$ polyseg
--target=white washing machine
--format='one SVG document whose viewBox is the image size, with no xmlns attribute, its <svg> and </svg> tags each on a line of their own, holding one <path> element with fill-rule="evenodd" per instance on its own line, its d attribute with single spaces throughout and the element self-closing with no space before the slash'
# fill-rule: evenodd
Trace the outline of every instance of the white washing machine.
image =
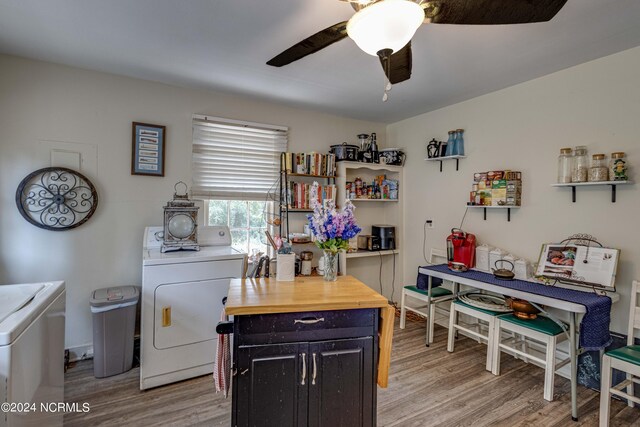
<svg viewBox="0 0 640 427">
<path fill-rule="evenodd" d="M 220 319 L 223 305 L 222 300 L 227 295 L 230 279 L 242 277 L 246 269 L 247 255 L 231 247 L 231 235 L 228 227 L 199 227 L 199 251 L 160 252 L 162 227 L 147 227 L 144 234 L 142 297 L 140 390 L 146 389 L 206 374 L 212 373 L 217 342 L 216 325 Z"/>
<path fill-rule="evenodd" d="M 63 426 L 63 412 L 56 408 L 58 404 L 64 402 L 64 355 L 66 294 L 64 281 L 59 282 L 10 285 L 0 285 L 0 404 L 23 405 L 23 408 L 12 406 L 0 412 L 0 427 L 39 426 Z"/>
</svg>

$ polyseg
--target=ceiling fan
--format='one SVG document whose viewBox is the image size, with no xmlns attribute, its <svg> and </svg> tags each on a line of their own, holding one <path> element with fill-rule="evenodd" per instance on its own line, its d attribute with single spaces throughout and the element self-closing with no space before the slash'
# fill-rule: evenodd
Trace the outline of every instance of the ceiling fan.
<svg viewBox="0 0 640 427">
<path fill-rule="evenodd" d="M 287 49 L 267 62 L 268 65 L 279 67 L 289 64 L 326 47 L 349 36 L 362 50 L 371 55 L 378 56 L 388 81 L 386 92 L 391 85 L 410 79 L 412 64 L 411 39 L 422 23 L 438 24 L 485 25 L 517 24 L 550 21 L 568 0 L 374 0 L 340 0 L 350 3 L 356 12 L 349 20 L 338 23 L 318 32 Z"/>
</svg>

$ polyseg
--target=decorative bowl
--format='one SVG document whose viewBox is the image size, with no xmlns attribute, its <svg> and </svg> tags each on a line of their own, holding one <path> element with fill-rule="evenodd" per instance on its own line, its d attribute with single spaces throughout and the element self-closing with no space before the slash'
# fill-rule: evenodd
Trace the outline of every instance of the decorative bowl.
<svg viewBox="0 0 640 427">
<path fill-rule="evenodd" d="M 509 306 L 513 311 L 513 314 L 517 317 L 522 319 L 529 320 L 535 319 L 540 311 L 532 305 L 527 301 L 520 299 L 510 297 L 506 297 L 506 301 Z"/>
</svg>

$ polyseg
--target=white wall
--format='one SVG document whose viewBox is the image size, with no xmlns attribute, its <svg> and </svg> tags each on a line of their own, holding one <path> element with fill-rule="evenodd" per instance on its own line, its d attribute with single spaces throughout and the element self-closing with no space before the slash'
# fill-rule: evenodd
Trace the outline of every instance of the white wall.
<svg viewBox="0 0 640 427">
<path fill-rule="evenodd" d="M 389 125 L 387 131 L 387 143 L 408 148 L 408 158 L 405 169 L 406 194 L 410 200 L 405 206 L 405 222 L 404 278 L 412 279 L 418 265 L 422 265 L 422 230 L 426 219 L 434 219 L 436 228 L 428 233 L 427 247 L 443 248 L 451 227 L 458 227 L 463 216 L 474 173 L 480 171 L 509 169 L 523 171 L 522 208 L 512 213 L 512 221 L 508 222 L 504 211 L 489 211 L 487 221 L 483 221 L 481 210 L 468 210 L 463 229 L 476 234 L 480 242 L 498 246 L 531 260 L 536 260 L 542 243 L 558 241 L 573 233 L 591 233 L 606 245 L 622 249 L 616 285 L 622 297 L 613 309 L 612 330 L 626 333 L 630 287 L 633 278 L 640 279 L 640 253 L 638 223 L 640 208 L 640 189 L 638 185 L 618 187 L 617 203 L 611 204 L 611 192 L 607 187 L 579 189 L 576 203 L 571 203 L 571 189 L 549 187 L 556 180 L 557 158 L 560 148 L 586 144 L 590 153 L 625 151 L 637 181 L 640 168 L 640 48 L 635 48 L 480 97 Z M 441 174 L 436 162 L 425 162 L 427 141 L 434 137 L 445 141 L 449 129 L 464 128 L 467 159 L 461 160 L 458 173 L 453 163 L 446 163 Z"/>
<path fill-rule="evenodd" d="M 384 137 L 385 125 L 281 106 L 222 93 L 194 90 L 7 56 L 0 56 L 0 233 L 0 283 L 18 283 L 64 279 L 67 284 L 67 322 L 66 347 L 74 347 L 88 344 L 92 341 L 91 323 L 88 302 L 91 290 L 108 286 L 141 283 L 141 262 L 142 234 L 145 226 L 162 223 L 162 205 L 172 197 L 174 184 L 180 180 L 191 182 L 191 116 L 195 113 L 290 127 L 290 151 L 328 150 L 329 145 L 344 141 L 355 142 L 357 133 L 375 132 Z M 79 228 L 64 232 L 45 231 L 32 226 L 21 217 L 15 206 L 14 197 L 19 181 L 33 170 L 48 166 L 42 142 L 48 140 L 88 144 L 97 150 L 97 174 L 89 176 L 99 192 L 99 206 L 95 216 Z M 165 178 L 135 176 L 130 174 L 132 120 L 168 126 Z"/>
</svg>

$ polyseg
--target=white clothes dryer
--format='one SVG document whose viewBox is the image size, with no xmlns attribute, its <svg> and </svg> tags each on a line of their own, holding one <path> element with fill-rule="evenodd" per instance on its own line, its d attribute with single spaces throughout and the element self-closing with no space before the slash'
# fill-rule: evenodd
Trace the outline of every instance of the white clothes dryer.
<svg viewBox="0 0 640 427">
<path fill-rule="evenodd" d="M 194 377 L 212 373 L 217 343 L 216 325 L 219 321 L 231 278 L 242 277 L 246 269 L 247 255 L 231 247 L 231 235 L 227 226 L 199 227 L 200 251 L 180 251 L 161 253 L 162 227 L 146 227 L 144 236 L 143 251 L 140 390 L 146 389 Z"/>
</svg>

